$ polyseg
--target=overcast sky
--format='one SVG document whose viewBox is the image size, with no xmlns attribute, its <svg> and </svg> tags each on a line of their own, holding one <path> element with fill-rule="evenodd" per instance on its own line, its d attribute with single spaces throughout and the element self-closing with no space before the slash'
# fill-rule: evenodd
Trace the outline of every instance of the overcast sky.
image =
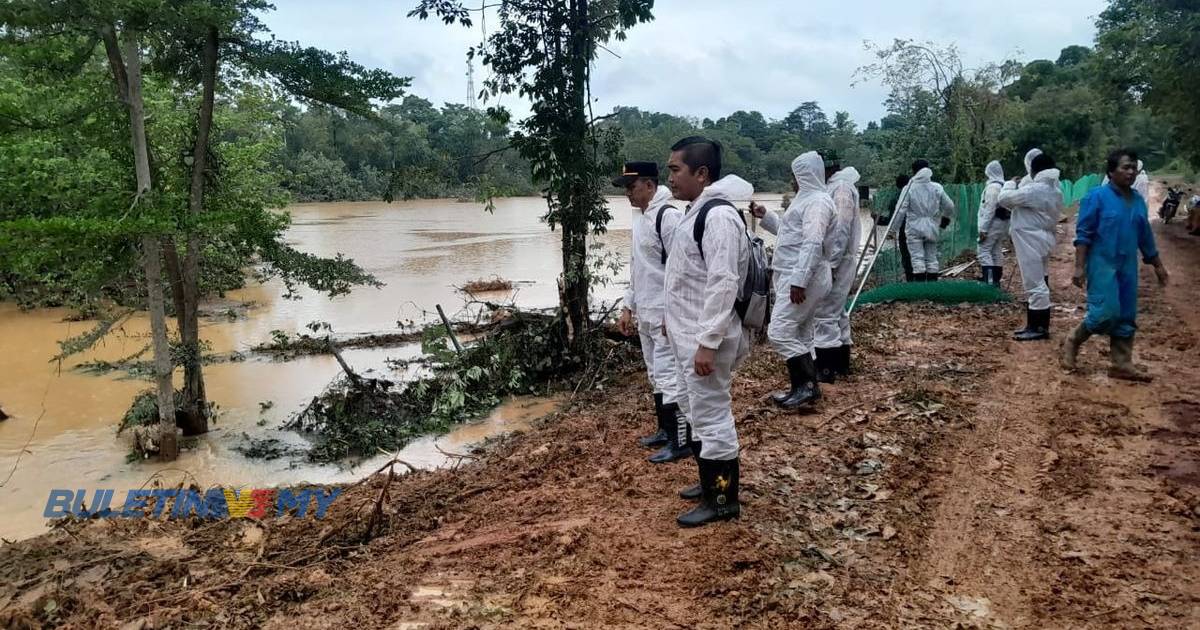
<svg viewBox="0 0 1200 630">
<path fill-rule="evenodd" d="M 852 87 L 854 69 L 871 61 L 863 46 L 864 39 L 886 44 L 899 37 L 958 44 L 968 66 L 1007 59 L 1056 59 L 1060 49 L 1071 44 L 1093 44 L 1094 18 L 1106 4 L 1104 0 L 980 2 L 851 0 L 818 3 L 793 0 L 660 0 L 654 4 L 655 21 L 634 28 L 625 42 L 613 42 L 610 47 L 620 58 L 602 53 L 592 77 L 597 115 L 620 105 L 689 116 L 716 118 L 740 109 L 761 111 L 769 118 L 781 118 L 803 101 L 817 100 L 830 116 L 837 110 L 848 111 L 861 126 L 882 116 L 884 92 L 876 83 Z M 436 103 L 465 102 L 467 91 L 465 52 L 482 38 L 478 21 L 471 29 L 405 17 L 417 0 L 275 0 L 277 10 L 264 18 L 277 37 L 348 54 L 357 62 L 414 78 L 410 92 Z M 513 96 L 498 101 L 520 114 L 528 110 Z M 477 88 L 487 69 L 476 67 Z"/>
</svg>

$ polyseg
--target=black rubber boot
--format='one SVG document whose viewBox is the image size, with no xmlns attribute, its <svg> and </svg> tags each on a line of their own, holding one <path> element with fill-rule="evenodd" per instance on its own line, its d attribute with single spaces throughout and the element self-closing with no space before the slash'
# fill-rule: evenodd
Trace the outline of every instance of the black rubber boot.
<svg viewBox="0 0 1200 630">
<path fill-rule="evenodd" d="M 779 404 L 790 397 L 802 381 L 804 375 L 803 366 L 798 357 L 794 357 L 786 361 L 789 378 L 789 388 L 771 394 L 772 401 Z"/>
<path fill-rule="evenodd" d="M 638 439 L 638 444 L 645 448 L 658 448 L 668 443 L 670 439 L 667 430 L 663 424 L 662 405 L 663 407 L 663 393 L 654 393 L 655 414 L 657 426 L 657 431 L 653 434 Z"/>
<path fill-rule="evenodd" d="M 927 278 L 927 282 L 937 282 L 940 277 L 940 272 L 931 272 L 926 274 Z"/>
<path fill-rule="evenodd" d="M 837 367 L 837 348 L 817 348 L 815 361 L 817 370 L 818 379 L 821 383 L 832 384 L 836 383 Z"/>
<path fill-rule="evenodd" d="M 852 344 L 846 344 L 841 346 L 837 350 L 837 373 L 842 376 L 848 376 L 851 372 L 851 364 Z"/>
<path fill-rule="evenodd" d="M 1033 325 L 1033 318 L 1032 311 L 1026 307 L 1026 322 L 1025 326 L 1021 328 L 1014 332 L 1014 338 L 1021 335 L 1029 333 Z"/>
<path fill-rule="evenodd" d="M 821 397 L 816 366 L 811 354 L 805 354 L 788 360 L 789 370 L 793 375 L 792 390 L 786 398 L 777 404 L 781 407 L 788 410 L 796 410 L 819 401 Z"/>
<path fill-rule="evenodd" d="M 686 421 L 680 411 L 677 403 L 666 403 L 662 408 L 664 416 L 663 425 L 671 427 L 670 435 L 671 439 L 663 447 L 648 458 L 649 463 L 660 464 L 669 463 L 683 459 L 692 454 L 687 442 L 687 434 Z"/>
<path fill-rule="evenodd" d="M 992 277 L 994 286 L 1000 287 L 1004 269 L 1002 266 L 994 266 L 993 269 L 993 273 Z"/>
<path fill-rule="evenodd" d="M 682 490 L 677 494 L 683 499 L 693 501 L 699 500 L 702 496 L 702 486 L 698 483 Z M 701 450 L 701 442 L 690 439 L 690 428 L 689 430 L 689 446 L 694 460 L 698 463 Z"/>
<path fill-rule="evenodd" d="M 1027 314 L 1028 324 L 1026 330 L 1017 332 L 1014 336 L 1015 341 L 1025 342 L 1030 341 L 1045 340 L 1050 338 L 1049 330 L 1050 316 L 1050 309 L 1043 310 L 1027 310 Z"/>
<path fill-rule="evenodd" d="M 992 282 L 991 275 L 992 271 L 992 266 L 981 266 L 981 275 L 979 281 L 985 284 L 989 284 Z"/>
<path fill-rule="evenodd" d="M 678 525 L 686 528 L 702 526 L 709 523 L 733 519 L 740 517 L 740 504 L 738 500 L 739 478 L 739 462 L 738 457 L 728 461 L 697 458 L 702 490 L 701 502 L 691 510 L 677 517 Z"/>
</svg>

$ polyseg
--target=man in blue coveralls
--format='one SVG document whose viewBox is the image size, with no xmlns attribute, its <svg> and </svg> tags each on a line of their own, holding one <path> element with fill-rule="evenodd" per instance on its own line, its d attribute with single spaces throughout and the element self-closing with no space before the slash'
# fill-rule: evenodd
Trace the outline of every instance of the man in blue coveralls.
<svg viewBox="0 0 1200 630">
<path fill-rule="evenodd" d="M 1109 183 L 1092 191 L 1082 200 L 1077 218 L 1074 284 L 1087 290 L 1087 312 L 1084 320 L 1063 345 L 1061 361 L 1064 370 L 1075 370 L 1079 348 L 1092 334 L 1104 334 L 1110 336 L 1112 365 L 1108 375 L 1113 378 L 1149 383 L 1152 377 L 1137 371 L 1132 362 L 1133 342 L 1136 329 L 1139 251 L 1144 262 L 1154 267 L 1160 285 L 1167 285 L 1169 275 L 1159 256 L 1149 222 L 1146 200 L 1132 187 L 1138 174 L 1136 153 L 1129 150 L 1117 150 L 1108 155 L 1106 168 Z"/>
</svg>

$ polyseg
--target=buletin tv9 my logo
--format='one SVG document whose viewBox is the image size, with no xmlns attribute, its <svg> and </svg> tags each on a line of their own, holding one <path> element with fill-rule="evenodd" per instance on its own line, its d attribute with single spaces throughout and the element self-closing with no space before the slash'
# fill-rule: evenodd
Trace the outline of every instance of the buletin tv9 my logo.
<svg viewBox="0 0 1200 630">
<path fill-rule="evenodd" d="M 124 493 L 124 501 L 119 508 L 113 508 L 116 490 L 98 489 L 92 492 L 89 503 L 87 490 L 54 489 L 50 491 L 43 517 L 54 519 L 72 516 L 82 518 L 161 518 L 164 514 L 169 518 L 185 518 L 193 516 L 205 519 L 248 518 L 254 519 L 279 518 L 291 514 L 300 519 L 310 514 L 319 519 L 323 517 L 335 498 L 341 494 L 343 488 L 317 488 L 241 489 L 216 487 L 203 492 L 192 489 L 145 489 L 129 490 Z"/>
</svg>

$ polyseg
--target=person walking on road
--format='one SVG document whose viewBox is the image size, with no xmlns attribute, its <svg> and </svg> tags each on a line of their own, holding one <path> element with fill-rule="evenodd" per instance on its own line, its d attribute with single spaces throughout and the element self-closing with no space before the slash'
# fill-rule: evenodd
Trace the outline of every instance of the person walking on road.
<svg viewBox="0 0 1200 630">
<path fill-rule="evenodd" d="M 1134 187 L 1138 173 L 1137 154 L 1129 150 L 1117 150 L 1108 155 L 1106 167 L 1109 183 L 1090 192 L 1081 202 L 1074 243 L 1076 251 L 1073 284 L 1087 290 L 1087 312 L 1085 318 L 1063 344 L 1061 362 L 1063 369 L 1075 371 L 1080 347 L 1094 334 L 1104 334 L 1110 337 L 1111 378 L 1148 383 L 1152 377 L 1139 371 L 1132 362 L 1134 340 L 1136 329 L 1139 252 L 1143 263 L 1153 266 L 1160 286 L 1168 283 L 1169 275 L 1158 252 L 1150 223 L 1146 201 Z"/>
</svg>

